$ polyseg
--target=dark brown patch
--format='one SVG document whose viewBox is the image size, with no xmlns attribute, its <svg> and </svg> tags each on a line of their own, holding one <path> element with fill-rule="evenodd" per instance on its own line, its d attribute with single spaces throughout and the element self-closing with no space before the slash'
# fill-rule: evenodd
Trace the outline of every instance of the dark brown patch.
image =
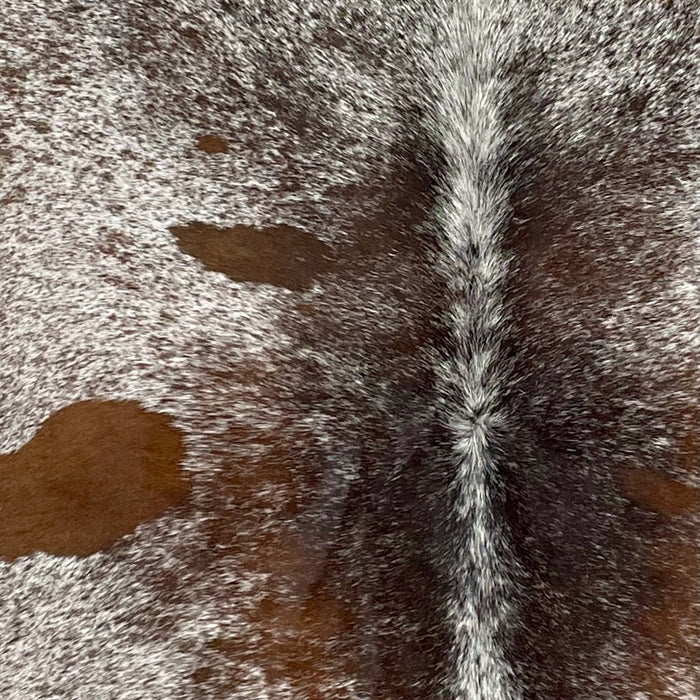
<svg viewBox="0 0 700 700">
<path fill-rule="evenodd" d="M 313 236 L 295 228 L 281 225 L 261 230 L 241 225 L 228 228 L 223 228 L 199 222 L 193 222 L 185 226 L 174 226 L 169 229 L 184 252 L 198 259 L 210 270 L 223 273 L 236 282 L 246 282 L 265 283 L 294 290 L 299 290 L 309 287 L 315 278 L 332 268 L 330 248 Z"/>
<path fill-rule="evenodd" d="M 623 494 L 636 505 L 642 509 L 652 511 L 669 516 L 679 515 L 683 513 L 697 511 L 700 507 L 700 490 L 672 479 L 662 472 L 652 469 L 625 469 L 621 476 Z"/>
<path fill-rule="evenodd" d="M 669 661 L 682 668 L 697 669 L 700 665 L 700 646 L 690 636 L 697 626 L 697 581 L 700 574 L 700 550 L 695 541 L 697 534 L 696 528 L 691 525 L 672 533 L 665 542 L 651 541 L 646 543 L 644 554 L 645 574 L 650 585 L 642 605 L 638 607 L 633 626 L 639 637 L 630 670 L 635 685 L 652 700 L 673 700 L 678 696 L 665 673 L 661 672 L 660 661 Z"/>
<path fill-rule="evenodd" d="M 189 485 L 178 466 L 184 455 L 180 432 L 171 426 L 166 416 L 145 411 L 136 402 L 84 401 L 64 408 L 47 419 L 33 438 L 18 452 L 0 457 L 0 469 L 3 476 L 0 486 L 0 510 L 3 522 L 0 531 L 0 556 L 10 560 L 39 551 L 57 555 L 86 556 L 109 547 L 140 524 L 161 515 L 169 507 L 182 503 L 189 493 Z"/>
<path fill-rule="evenodd" d="M 630 672 L 636 683 L 652 700 L 673 700 L 677 695 L 676 689 L 670 686 L 664 673 L 659 672 L 659 649 L 676 664 L 690 668 L 700 668 L 700 646 L 689 636 L 689 632 L 697 627 L 697 582 L 700 575 L 700 549 L 697 543 L 697 528 L 688 516 L 697 512 L 700 505 L 700 490 L 674 480 L 657 469 L 626 469 L 621 476 L 622 492 L 643 512 L 650 512 L 674 518 L 672 527 L 663 528 L 659 536 L 646 538 L 641 558 L 644 563 L 643 575 L 648 583 L 641 596 L 636 613 L 633 618 L 633 628 L 640 637 Z M 696 421 L 689 421 L 692 435 Z M 685 442 L 692 449 L 692 441 Z"/>
<path fill-rule="evenodd" d="M 211 679 L 215 672 L 215 669 L 208 667 L 198 667 L 192 674 L 192 679 L 195 684 L 201 684 L 205 683 Z"/>
<path fill-rule="evenodd" d="M 224 153 L 228 152 L 228 145 L 225 139 L 216 135 L 203 135 L 198 140 L 196 146 L 197 149 L 210 154 L 220 153 Z"/>
</svg>

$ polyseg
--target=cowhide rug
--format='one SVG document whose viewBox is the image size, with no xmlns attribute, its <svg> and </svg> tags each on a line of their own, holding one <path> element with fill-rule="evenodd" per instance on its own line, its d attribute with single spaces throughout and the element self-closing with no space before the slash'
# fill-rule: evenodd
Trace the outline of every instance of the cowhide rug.
<svg viewBox="0 0 700 700">
<path fill-rule="evenodd" d="M 698 700 L 700 696 L 700 381 L 700 29 L 697 0 L 4 0 L 0 9 L 0 700 Z"/>
</svg>

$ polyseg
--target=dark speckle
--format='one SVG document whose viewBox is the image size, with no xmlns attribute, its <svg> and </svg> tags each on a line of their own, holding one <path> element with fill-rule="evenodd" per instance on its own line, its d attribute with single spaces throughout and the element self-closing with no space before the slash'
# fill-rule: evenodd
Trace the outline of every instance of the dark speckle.
<svg viewBox="0 0 700 700">
<path fill-rule="evenodd" d="M 649 93 L 639 93 L 632 96 L 629 104 L 631 109 L 634 114 L 639 115 L 644 111 L 651 97 Z"/>
<path fill-rule="evenodd" d="M 210 154 L 220 153 L 224 153 L 228 151 L 228 145 L 225 139 L 216 135 L 203 135 L 198 140 L 196 145 L 197 149 Z"/>
</svg>

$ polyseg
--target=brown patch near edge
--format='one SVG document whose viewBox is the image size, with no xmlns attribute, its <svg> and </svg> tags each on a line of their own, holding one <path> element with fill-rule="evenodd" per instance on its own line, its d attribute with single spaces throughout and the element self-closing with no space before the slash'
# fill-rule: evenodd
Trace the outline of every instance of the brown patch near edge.
<svg viewBox="0 0 700 700">
<path fill-rule="evenodd" d="M 0 534 L 0 557 L 10 560 L 39 551 L 57 555 L 87 556 L 111 546 L 141 523 L 154 519 L 170 507 L 182 503 L 189 493 L 189 483 L 178 467 L 184 455 L 180 432 L 171 426 L 166 415 L 144 411 L 135 401 L 85 401 L 70 405 L 49 417 L 30 441 L 16 453 L 0 456 L 0 510 L 4 522 Z"/>
<path fill-rule="evenodd" d="M 211 134 L 200 136 L 195 147 L 199 150 L 209 154 L 224 153 L 228 152 L 228 145 L 225 139 L 219 136 Z"/>
<path fill-rule="evenodd" d="M 621 473 L 622 489 L 623 495 L 638 507 L 648 511 L 653 511 L 668 516 L 674 516 L 696 510 L 700 507 L 700 490 L 670 478 L 662 472 L 654 469 L 626 469 Z"/>
<path fill-rule="evenodd" d="M 208 270 L 224 273 L 235 282 L 265 283 L 298 291 L 311 286 L 315 277 L 331 269 L 330 248 L 315 237 L 298 229 L 283 225 L 260 230 L 240 225 L 229 228 L 223 228 L 200 222 L 192 222 L 184 226 L 174 226 L 169 228 L 182 251 L 200 260 Z"/>
</svg>

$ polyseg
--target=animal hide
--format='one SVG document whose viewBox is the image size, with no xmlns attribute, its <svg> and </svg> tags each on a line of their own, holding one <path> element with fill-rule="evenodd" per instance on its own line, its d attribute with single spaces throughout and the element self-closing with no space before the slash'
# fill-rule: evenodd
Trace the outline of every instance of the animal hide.
<svg viewBox="0 0 700 700">
<path fill-rule="evenodd" d="M 88 700 L 698 700 L 700 696 L 700 488 L 698 351 L 700 344 L 700 37 L 695 0 L 351 0 L 3 0 L 0 35 L 0 698 Z"/>
</svg>

